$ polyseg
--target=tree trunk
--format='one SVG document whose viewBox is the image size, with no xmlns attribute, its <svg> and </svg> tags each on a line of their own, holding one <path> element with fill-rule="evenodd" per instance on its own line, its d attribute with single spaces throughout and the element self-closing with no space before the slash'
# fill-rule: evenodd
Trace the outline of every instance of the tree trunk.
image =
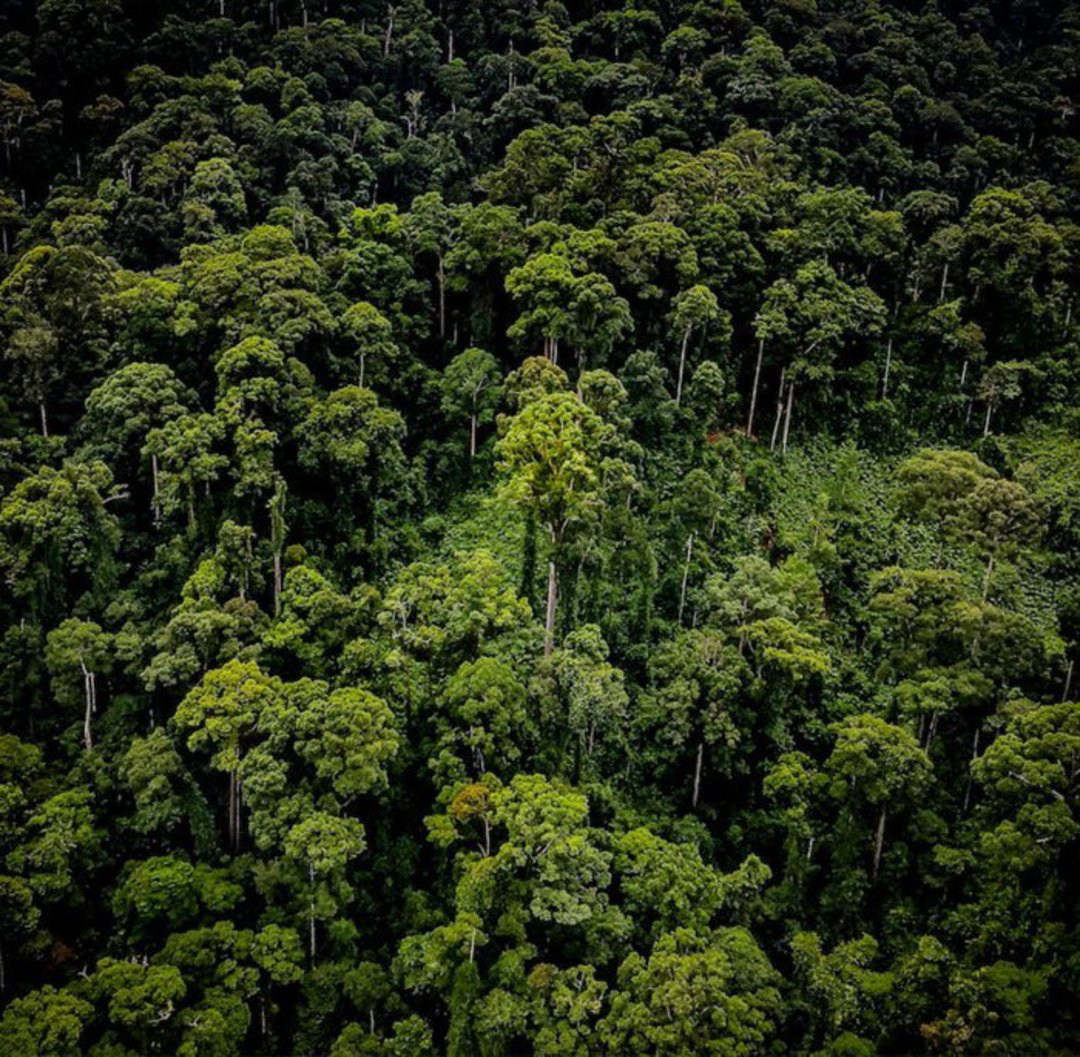
<svg viewBox="0 0 1080 1057">
<path fill-rule="evenodd" d="M 779 433 L 780 426 L 783 414 L 783 405 L 786 371 L 782 368 L 780 377 L 780 381 L 777 399 L 776 415 L 770 443 L 770 451 L 775 450 Z"/>
<path fill-rule="evenodd" d="M 316 945 L 315 893 L 315 873 L 313 864 L 309 862 L 309 945 L 310 966 L 313 970 L 315 965 Z"/>
<path fill-rule="evenodd" d="M 688 577 L 692 555 L 695 533 L 691 530 L 687 540 L 686 555 L 684 569 L 681 586 L 680 599 L 677 622 L 680 626 L 682 625 L 687 589 Z"/>
<path fill-rule="evenodd" d="M 887 343 L 885 366 L 884 366 L 882 390 L 882 400 L 887 399 L 893 346 L 893 337 L 889 336 Z"/>
<path fill-rule="evenodd" d="M 80 662 L 84 683 L 84 726 L 83 730 L 84 746 L 87 752 L 91 751 L 93 746 L 91 722 L 93 713 L 96 708 L 95 695 L 96 691 L 94 674 L 88 670 L 84 663 Z"/>
<path fill-rule="evenodd" d="M 883 804 L 881 810 L 877 827 L 875 842 L 873 861 L 873 877 L 877 878 L 884 841 L 887 810 L 887 805 Z"/>
<path fill-rule="evenodd" d="M 236 845 L 235 823 L 236 813 L 236 770 L 229 772 L 227 780 L 228 788 L 227 837 L 230 849 L 235 851 Z"/>
<path fill-rule="evenodd" d="M 972 775 L 971 768 L 969 765 L 969 773 L 967 779 L 963 803 L 961 811 L 961 815 L 966 815 L 969 805 L 972 786 Z M 981 730 L 981 727 L 977 725 L 974 735 L 973 742 L 973 750 L 971 760 L 972 766 L 978 758 L 978 754 Z"/>
<path fill-rule="evenodd" d="M 441 339 L 445 339 L 446 329 L 446 312 L 445 281 L 444 262 L 441 254 L 438 260 L 438 271 L 437 275 L 439 306 L 439 335 Z"/>
<path fill-rule="evenodd" d="M 283 587 L 282 564 L 282 554 L 280 549 L 276 549 L 273 558 L 273 578 L 274 600 L 274 613 L 275 617 L 280 616 L 281 610 L 281 600 Z"/>
<path fill-rule="evenodd" d="M 793 400 L 795 388 L 795 380 L 793 377 L 788 384 L 788 391 L 786 412 L 782 440 L 782 451 L 786 453 L 788 446 L 789 433 L 792 419 Z"/>
<path fill-rule="evenodd" d="M 987 405 L 982 436 L 986 438 L 989 434 L 991 418 L 993 407 L 992 403 L 988 401 Z"/>
<path fill-rule="evenodd" d="M 699 801 L 700 789 L 703 765 L 704 741 L 699 739 L 697 749 L 693 787 L 692 804 L 692 808 L 696 810 Z"/>
<path fill-rule="evenodd" d="M 1061 700 L 1063 703 L 1067 701 L 1070 693 L 1074 667 L 1074 660 L 1070 659 L 1067 666 L 1066 675 L 1063 692 Z"/>
<path fill-rule="evenodd" d="M 46 406 L 44 400 L 39 400 L 39 408 L 41 429 L 43 437 L 47 438 L 49 437 L 47 417 Z"/>
<path fill-rule="evenodd" d="M 982 589 L 982 601 L 985 603 L 987 599 L 990 582 L 994 566 L 994 556 L 991 554 L 988 559 L 987 565 L 985 570 Z"/>
<path fill-rule="evenodd" d="M 152 480 L 153 493 L 152 502 L 152 507 L 153 519 L 155 526 L 159 526 L 161 522 L 161 514 L 159 498 L 160 493 L 159 480 L 159 467 L 157 453 L 151 453 Z"/>
<path fill-rule="evenodd" d="M 394 24 L 395 7 L 388 7 L 388 18 L 383 45 L 383 56 L 384 58 L 389 56 L 392 43 Z"/>
<path fill-rule="evenodd" d="M 969 361 L 965 356 L 962 366 L 959 385 L 961 390 L 964 388 L 968 371 Z"/>
<path fill-rule="evenodd" d="M 764 338 L 760 338 L 759 340 L 749 407 L 746 429 L 746 434 L 748 438 L 752 436 L 753 422 L 755 414 L 761 369 L 763 360 Z"/>
<path fill-rule="evenodd" d="M 553 651 L 557 600 L 557 580 L 556 563 L 553 557 L 548 564 L 548 585 L 545 630 L 545 657 L 550 658 Z"/>
<path fill-rule="evenodd" d="M 691 326 L 687 326 L 682 339 L 677 381 L 676 398 L 676 406 L 681 406 L 681 396 L 683 385 L 684 374 L 686 355 L 688 344 L 692 331 Z"/>
<path fill-rule="evenodd" d="M 946 293 L 949 270 L 949 262 L 945 262 L 942 273 L 938 303 L 940 304 L 944 301 Z"/>
<path fill-rule="evenodd" d="M 477 417 L 475 410 L 470 417 L 470 447 L 469 449 L 470 459 L 475 458 L 477 447 Z"/>
</svg>

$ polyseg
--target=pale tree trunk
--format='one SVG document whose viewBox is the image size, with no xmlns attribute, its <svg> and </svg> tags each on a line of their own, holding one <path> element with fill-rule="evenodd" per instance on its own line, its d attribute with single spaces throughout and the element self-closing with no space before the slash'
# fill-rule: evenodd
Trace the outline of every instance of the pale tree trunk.
<svg viewBox="0 0 1080 1057">
<path fill-rule="evenodd" d="M 394 26 L 395 8 L 391 5 L 388 9 L 388 18 L 383 45 L 383 58 L 388 57 L 390 53 L 392 42 Z"/>
<path fill-rule="evenodd" d="M 1074 660 L 1070 659 L 1067 666 L 1065 682 L 1061 700 L 1063 703 L 1067 701 L 1070 693 L 1074 667 Z"/>
<path fill-rule="evenodd" d="M 39 410 L 42 435 L 45 439 L 49 437 L 47 417 L 46 406 L 44 400 L 39 400 Z"/>
<path fill-rule="evenodd" d="M 454 47 L 455 41 L 453 29 L 448 30 L 447 55 L 447 64 L 454 62 Z"/>
<path fill-rule="evenodd" d="M 779 387 L 777 397 L 777 402 L 776 415 L 772 432 L 770 447 L 771 451 L 775 450 L 779 434 L 779 430 L 783 414 L 783 406 L 786 372 L 783 367 L 781 370 Z"/>
<path fill-rule="evenodd" d="M 548 580 L 547 603 L 545 627 L 545 657 L 550 658 L 553 652 L 557 599 L 557 580 L 556 563 L 553 557 L 548 564 Z"/>
<path fill-rule="evenodd" d="M 360 359 L 359 382 L 359 387 L 364 388 L 366 353 L 361 353 Z"/>
<path fill-rule="evenodd" d="M 475 458 L 477 447 L 477 416 L 474 405 L 474 410 L 470 417 L 470 445 L 469 449 L 470 459 Z"/>
<path fill-rule="evenodd" d="M 990 401 L 987 405 L 983 431 L 982 435 L 985 439 L 989 434 L 993 405 Z"/>
<path fill-rule="evenodd" d="M 968 371 L 969 361 L 965 356 L 962 366 L 959 385 L 961 389 L 965 386 Z"/>
<path fill-rule="evenodd" d="M 676 406 L 680 406 L 684 375 L 686 355 L 689 341 L 692 331 L 692 326 L 687 326 L 682 339 L 677 382 L 676 397 Z"/>
<path fill-rule="evenodd" d="M 445 338 L 446 330 L 446 308 L 445 285 L 445 275 L 443 257 L 440 255 L 438 261 L 437 283 L 438 287 L 439 309 L 439 334 L 440 338 Z"/>
<path fill-rule="evenodd" d="M 873 861 L 873 877 L 877 878 L 883 848 L 887 813 L 887 806 L 883 803 L 879 817 L 876 834 Z"/>
<path fill-rule="evenodd" d="M 678 613 L 677 623 L 681 626 L 683 619 L 689 573 L 695 534 L 692 530 L 687 539 L 686 555 L 682 580 Z"/>
<path fill-rule="evenodd" d="M 992 575 L 994 567 L 994 557 L 991 553 L 989 557 L 984 574 L 982 589 L 982 600 L 985 604 L 987 598 Z"/>
<path fill-rule="evenodd" d="M 945 262 L 942 273 L 938 303 L 944 302 L 947 288 L 947 284 L 949 272 L 949 262 Z"/>
<path fill-rule="evenodd" d="M 788 446 L 789 433 L 792 419 L 792 412 L 795 387 L 795 380 L 793 377 L 788 384 L 788 391 L 786 412 L 782 440 L 782 451 L 786 453 Z"/>
<path fill-rule="evenodd" d="M 309 878 L 309 947 L 310 967 L 314 968 L 315 964 L 316 948 L 315 890 L 315 873 L 313 864 L 309 861 L 309 868 L 308 872 Z"/>
<path fill-rule="evenodd" d="M 961 814 L 966 815 L 969 806 L 972 787 L 972 775 L 971 766 L 969 766 L 969 773 L 967 779 Z M 972 766 L 978 758 L 981 729 L 977 724 L 975 731 L 973 741 L 973 748 L 971 760 Z"/>
<path fill-rule="evenodd" d="M 283 587 L 282 564 L 282 554 L 280 548 L 274 551 L 273 562 L 274 611 L 275 618 L 281 615 L 281 600 Z"/>
<path fill-rule="evenodd" d="M 704 740 L 699 740 L 697 748 L 693 788 L 692 803 L 692 808 L 696 810 L 699 801 L 700 789 L 703 765 L 704 745 Z"/>
<path fill-rule="evenodd" d="M 92 716 L 96 709 L 96 675 L 87 669 L 86 664 L 80 661 L 84 684 L 84 726 L 83 731 L 85 751 L 91 751 L 93 746 L 92 737 Z"/>
<path fill-rule="evenodd" d="M 153 490 L 152 505 L 153 519 L 155 526 L 161 525 L 161 514 L 159 498 L 160 494 L 159 479 L 159 467 L 157 453 L 151 453 L 152 482 Z"/>
<path fill-rule="evenodd" d="M 746 434 L 748 438 L 752 436 L 753 422 L 755 414 L 760 379 L 760 375 L 763 359 L 764 339 L 762 336 L 759 340 L 749 407 L 746 429 Z"/>
<path fill-rule="evenodd" d="M 893 346 L 893 337 L 889 336 L 887 343 L 885 366 L 884 366 L 882 390 L 882 400 L 887 399 Z"/>
</svg>

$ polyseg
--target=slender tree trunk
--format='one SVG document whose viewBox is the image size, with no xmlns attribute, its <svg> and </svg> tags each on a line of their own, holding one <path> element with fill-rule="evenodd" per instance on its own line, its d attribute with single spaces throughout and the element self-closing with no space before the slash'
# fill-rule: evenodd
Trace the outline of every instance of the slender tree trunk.
<svg viewBox="0 0 1080 1057">
<path fill-rule="evenodd" d="M 362 389 L 364 386 L 366 353 L 361 353 L 360 359 L 359 380 L 358 384 Z"/>
<path fill-rule="evenodd" d="M 949 262 L 946 261 L 943 268 L 941 282 L 940 286 L 938 304 L 944 302 L 946 293 L 949 270 Z"/>
<path fill-rule="evenodd" d="M 43 437 L 47 438 L 49 437 L 47 417 L 46 406 L 44 400 L 39 400 L 39 408 L 41 429 Z"/>
<path fill-rule="evenodd" d="M 475 458 L 477 447 L 477 416 L 474 408 L 474 410 L 470 417 L 470 447 L 469 449 L 470 459 Z"/>
<path fill-rule="evenodd" d="M 681 586 L 680 599 L 677 622 L 680 626 L 682 625 L 687 589 L 689 571 L 694 541 L 695 534 L 692 530 L 688 536 L 687 542 L 685 563 Z"/>
<path fill-rule="evenodd" d="M 677 381 L 676 400 L 676 406 L 680 406 L 684 375 L 686 355 L 688 345 L 692 330 L 691 326 L 687 326 L 681 344 L 679 365 Z"/>
<path fill-rule="evenodd" d="M 275 549 L 273 557 L 273 567 L 274 613 L 275 617 L 280 616 L 281 610 L 281 603 L 283 587 L 282 564 L 282 554 L 280 548 Z"/>
<path fill-rule="evenodd" d="M 557 573 L 555 560 L 551 557 L 548 564 L 548 585 L 545 630 L 545 657 L 549 658 L 553 653 L 557 599 Z"/>
<path fill-rule="evenodd" d="M 369 1035 L 375 1035 L 375 1014 L 374 1007 L 369 1007 Z"/>
<path fill-rule="evenodd" d="M 977 725 L 975 731 L 973 741 L 973 749 L 971 759 L 971 765 L 969 765 L 969 772 L 966 783 L 965 792 L 961 813 L 962 815 L 966 815 L 969 806 L 972 787 L 972 772 L 971 767 L 978 758 L 981 727 Z"/>
<path fill-rule="evenodd" d="M 698 742 L 695 766 L 692 801 L 692 807 L 695 811 L 699 801 L 700 789 L 703 765 L 704 743 L 703 739 Z"/>
<path fill-rule="evenodd" d="M 782 444 L 782 451 L 786 453 L 788 446 L 789 433 L 792 419 L 792 412 L 795 387 L 795 380 L 793 377 L 788 384 L 787 406 L 783 431 Z"/>
<path fill-rule="evenodd" d="M 988 594 L 989 587 L 994 566 L 994 556 L 991 554 L 988 559 L 984 575 L 982 590 L 982 600 L 985 604 Z"/>
<path fill-rule="evenodd" d="M 746 434 L 748 438 L 752 436 L 753 424 L 755 413 L 760 380 L 760 376 L 763 359 L 764 339 L 762 336 L 759 340 L 750 400 L 746 429 Z"/>
<path fill-rule="evenodd" d="M 441 253 L 438 260 L 438 269 L 437 276 L 439 307 L 439 334 L 440 338 L 445 338 L 446 330 L 446 312 L 445 279 L 444 263 Z"/>
<path fill-rule="evenodd" d="M 969 366 L 969 361 L 967 357 L 963 360 L 959 384 L 961 390 L 964 388 Z"/>
<path fill-rule="evenodd" d="M 987 405 L 983 431 L 982 435 L 985 439 L 989 434 L 993 404 L 989 401 Z"/>
<path fill-rule="evenodd" d="M 1061 700 L 1063 703 L 1067 701 L 1070 693 L 1074 667 L 1074 660 L 1070 659 L 1067 666 L 1065 682 Z"/>
<path fill-rule="evenodd" d="M 388 9 L 388 19 L 383 44 L 383 58 L 388 57 L 390 53 L 392 43 L 394 24 L 395 8 L 391 5 Z"/>
<path fill-rule="evenodd" d="M 152 507 L 153 521 L 156 526 L 160 526 L 161 522 L 159 468 L 158 458 L 156 453 L 151 453 L 152 482 L 153 493 L 152 500 Z"/>
<path fill-rule="evenodd" d="M 94 673 L 90 672 L 84 663 L 80 661 L 80 666 L 82 671 L 84 683 L 84 724 L 83 733 L 85 750 L 89 752 L 93 749 L 92 734 L 92 716 L 95 709 L 95 680 Z"/>
<path fill-rule="evenodd" d="M 783 415 L 783 409 L 784 393 L 786 374 L 786 369 L 781 369 L 779 388 L 777 396 L 777 402 L 776 415 L 770 443 L 770 450 L 774 451 L 776 447 L 781 422 Z"/>
<path fill-rule="evenodd" d="M 885 366 L 884 366 L 882 390 L 882 400 L 887 399 L 893 346 L 893 337 L 890 335 L 887 342 Z"/>
<path fill-rule="evenodd" d="M 877 878 L 884 841 L 887 812 L 887 805 L 883 804 L 881 810 L 879 817 L 876 834 L 873 861 L 873 877 Z"/>
<path fill-rule="evenodd" d="M 315 873 L 313 864 L 309 861 L 309 947 L 310 967 L 314 969 L 316 953 L 316 929 L 315 906 Z"/>
<path fill-rule="evenodd" d="M 235 851 L 236 847 L 236 834 L 235 830 L 236 814 L 236 771 L 234 770 L 228 773 L 228 802 L 227 835 L 230 848 Z"/>
</svg>

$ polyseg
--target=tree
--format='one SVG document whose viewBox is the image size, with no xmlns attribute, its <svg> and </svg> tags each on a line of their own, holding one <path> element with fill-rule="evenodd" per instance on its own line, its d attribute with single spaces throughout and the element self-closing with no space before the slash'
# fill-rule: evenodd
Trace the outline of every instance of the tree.
<svg viewBox="0 0 1080 1057">
<path fill-rule="evenodd" d="M 872 715 L 855 715 L 835 726 L 836 742 L 825 769 L 833 778 L 833 795 L 842 800 L 852 793 L 879 812 L 873 846 L 872 873 L 877 876 L 884 845 L 886 821 L 889 808 L 899 799 L 915 802 L 930 781 L 931 767 L 926 755 L 909 732 Z"/>
<path fill-rule="evenodd" d="M 51 676 L 54 695 L 62 705 L 76 704 L 81 695 L 84 704 L 83 741 L 87 752 L 92 749 L 92 716 L 97 712 L 97 675 L 108 673 L 112 665 L 113 637 L 94 622 L 70 618 L 47 635 L 46 660 Z"/>
<path fill-rule="evenodd" d="M 602 498 L 598 463 L 605 430 L 602 421 L 572 394 L 557 393 L 530 402 L 514 417 L 496 447 L 504 480 L 500 493 L 546 527 L 551 547 L 548 568 L 547 612 L 545 622 L 545 656 L 551 656 L 554 645 L 558 585 L 556 572 L 562 545 L 594 516 Z"/>
<path fill-rule="evenodd" d="M 489 352 L 475 348 L 469 348 L 455 356 L 444 372 L 441 380 L 442 392 L 442 409 L 447 415 L 468 416 L 470 425 L 469 456 L 475 458 L 477 447 L 477 425 L 482 422 L 487 423 L 491 421 L 501 396 L 500 384 L 501 374 L 497 361 Z"/>
<path fill-rule="evenodd" d="M 309 906 L 309 958 L 311 967 L 315 966 L 316 950 L 316 883 L 319 878 L 340 873 L 350 861 L 360 855 L 366 847 L 363 826 L 354 819 L 337 817 L 323 812 L 316 812 L 291 828 L 285 840 L 285 853 L 287 858 L 302 865 L 307 875 L 310 893 Z"/>
<path fill-rule="evenodd" d="M 655 942 L 647 959 L 636 953 L 629 956 L 619 968 L 619 988 L 610 995 L 609 1011 L 596 1028 L 607 1053 L 650 1053 L 671 1057 L 685 1053 L 747 1055 L 765 1048 L 776 1031 L 781 1008 L 778 976 L 749 933 L 742 928 L 725 928 L 703 936 L 682 928 L 662 935 Z"/>
<path fill-rule="evenodd" d="M 681 403 L 682 389 L 687 350 L 691 335 L 695 328 L 703 329 L 710 323 L 720 318 L 720 310 L 715 296 L 707 286 L 696 285 L 682 292 L 676 297 L 673 305 L 672 320 L 677 330 L 681 332 L 681 341 L 675 400 L 677 406 Z"/>
</svg>

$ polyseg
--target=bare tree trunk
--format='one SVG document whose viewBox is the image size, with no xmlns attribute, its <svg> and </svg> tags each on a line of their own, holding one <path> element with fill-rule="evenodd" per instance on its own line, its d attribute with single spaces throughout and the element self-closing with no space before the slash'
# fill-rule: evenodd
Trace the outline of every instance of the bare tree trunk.
<svg viewBox="0 0 1080 1057">
<path fill-rule="evenodd" d="M 795 388 L 795 379 L 793 378 L 789 381 L 788 388 L 787 404 L 782 441 L 782 451 L 786 453 L 788 446 L 789 433 L 792 419 L 793 400 Z"/>
<path fill-rule="evenodd" d="M 447 63 L 452 63 L 454 60 L 454 46 L 455 42 L 454 33 L 451 28 L 448 32 L 447 57 Z"/>
<path fill-rule="evenodd" d="M 557 576 L 555 559 L 551 558 L 548 564 L 548 585 L 545 630 L 545 657 L 550 657 L 553 651 L 557 600 Z"/>
<path fill-rule="evenodd" d="M 474 410 L 470 418 L 470 450 L 469 448 L 470 460 L 475 457 L 477 446 L 477 416 Z"/>
<path fill-rule="evenodd" d="M 780 377 L 780 381 L 777 399 L 776 415 L 770 443 L 770 451 L 775 450 L 779 433 L 780 426 L 783 414 L 783 404 L 786 373 L 786 369 L 782 368 Z"/>
<path fill-rule="evenodd" d="M 887 811 L 887 805 L 883 804 L 881 810 L 877 827 L 873 860 L 873 878 L 877 877 L 881 858 L 884 840 Z"/>
<path fill-rule="evenodd" d="M 692 799 L 692 808 L 696 810 L 699 800 L 700 788 L 703 766 L 704 740 L 699 740 L 697 748 Z"/>
<path fill-rule="evenodd" d="M 92 716 L 96 708 L 95 696 L 96 692 L 94 673 L 90 672 L 81 660 L 80 665 L 82 671 L 84 683 L 84 725 L 83 730 L 84 746 L 87 752 L 91 751 L 93 746 L 92 737 Z"/>
<path fill-rule="evenodd" d="M 969 773 L 967 779 L 961 814 L 966 815 L 969 805 L 972 786 L 972 775 L 971 768 L 969 765 Z M 971 760 L 971 766 L 978 758 L 978 754 L 981 730 L 981 727 L 977 725 L 975 731 L 973 741 L 973 750 Z"/>
<path fill-rule="evenodd" d="M 882 400 L 887 399 L 893 346 L 893 337 L 889 336 L 887 343 L 885 366 L 884 366 L 882 390 Z"/>
<path fill-rule="evenodd" d="M 314 969 L 316 952 L 316 930 L 315 907 L 315 873 L 313 864 L 309 862 L 309 945 L 310 966 Z"/>
<path fill-rule="evenodd" d="M 42 435 L 43 437 L 48 438 L 49 436 L 47 419 L 46 406 L 44 400 L 39 400 L 39 406 L 40 420 Z"/>
<path fill-rule="evenodd" d="M 688 578 L 695 534 L 692 530 L 687 539 L 686 555 L 684 569 L 681 586 L 680 601 L 679 605 L 677 623 L 681 626 L 683 619 L 687 588 Z"/>
<path fill-rule="evenodd" d="M 280 549 L 276 549 L 273 558 L 274 617 L 280 616 L 281 610 L 281 602 L 283 587 L 282 564 L 282 554 Z"/>
<path fill-rule="evenodd" d="M 991 554 L 988 559 L 987 565 L 985 570 L 982 589 L 982 600 L 985 604 L 987 597 L 992 573 L 994 566 L 994 556 Z"/>
<path fill-rule="evenodd" d="M 969 362 L 968 358 L 965 358 L 962 365 L 959 385 L 962 390 L 966 382 L 967 373 L 968 373 Z"/>
<path fill-rule="evenodd" d="M 941 282 L 939 290 L 939 297 L 938 302 L 939 304 L 944 301 L 946 293 L 949 270 L 949 262 L 946 261 L 943 268 Z"/>
<path fill-rule="evenodd" d="M 437 275 L 439 306 L 439 334 L 440 338 L 445 338 L 446 330 L 446 313 L 445 280 L 444 262 L 441 253 L 438 260 L 438 271 Z"/>
<path fill-rule="evenodd" d="M 1070 659 L 1067 666 L 1066 675 L 1063 692 L 1061 700 L 1063 703 L 1067 701 L 1069 697 L 1074 668 L 1074 660 Z"/>
<path fill-rule="evenodd" d="M 392 42 L 394 26 L 395 8 L 391 5 L 388 9 L 388 19 L 383 44 L 383 57 L 389 57 Z"/>
<path fill-rule="evenodd" d="M 676 400 L 676 406 L 680 406 L 684 375 L 686 355 L 688 344 L 692 330 L 691 326 L 687 326 L 682 340 L 677 381 Z"/>
<path fill-rule="evenodd" d="M 158 459 L 156 453 L 151 453 L 152 483 L 153 490 L 152 505 L 153 519 L 155 526 L 159 526 L 161 522 L 161 514 L 159 498 L 160 493 L 159 482 L 159 468 Z"/>
<path fill-rule="evenodd" d="M 991 417 L 993 408 L 993 404 L 989 401 L 987 405 L 983 431 L 982 435 L 984 438 L 988 436 L 990 428 Z"/>
<path fill-rule="evenodd" d="M 752 436 L 753 422 L 755 414 L 761 369 L 763 360 L 764 338 L 759 339 L 756 361 L 746 428 L 746 434 L 748 438 Z"/>
</svg>

